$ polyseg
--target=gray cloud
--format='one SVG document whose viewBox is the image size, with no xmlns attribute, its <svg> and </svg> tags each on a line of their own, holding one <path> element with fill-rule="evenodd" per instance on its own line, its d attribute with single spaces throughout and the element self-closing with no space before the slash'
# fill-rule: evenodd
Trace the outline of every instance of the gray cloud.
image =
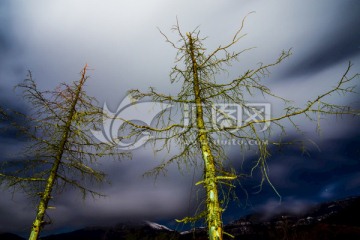
<svg viewBox="0 0 360 240">
<path fill-rule="evenodd" d="M 0 61 L 4 61 L 4 58 L 8 52 L 12 49 L 12 45 L 11 38 L 8 34 L 11 28 L 11 24 L 10 21 L 11 21 L 9 12 L 8 11 L 10 7 L 10 3 L 8 2 L 4 2 L 4 1 L 0 3 L 0 53 L 0 57 L 1 55 Z"/>
<path fill-rule="evenodd" d="M 21 194 L 14 196 L 10 193 L 8 191 L 4 191 L 1 195 L 0 202 L 0 215 L 4 216 L 0 218 L 0 232 L 7 232 L 9 231 L 21 233 L 27 233 L 30 228 L 31 223 L 35 213 L 35 211 L 31 211 L 34 209 L 27 198 L 27 197 Z"/>
<path fill-rule="evenodd" d="M 107 178 L 110 182 L 110 184 L 105 183 L 100 186 L 91 186 L 92 189 L 106 195 L 106 197 L 81 199 L 81 195 L 77 190 L 69 189 L 59 194 L 54 194 L 54 201 L 50 204 L 57 208 L 48 212 L 48 217 L 52 220 L 52 224 L 46 228 L 45 233 L 56 231 L 61 231 L 65 225 L 68 229 L 74 229 L 89 226 L 95 226 L 113 225 L 117 223 L 132 220 L 136 221 L 147 220 L 153 221 L 178 218 L 191 214 L 197 203 L 196 193 L 191 190 L 194 184 L 193 180 L 193 172 L 189 173 L 179 174 L 176 166 L 171 166 L 167 176 L 160 176 L 156 181 L 150 177 L 142 177 L 143 173 L 155 166 L 153 160 L 148 158 L 153 154 L 149 152 L 148 154 L 139 156 L 132 160 L 124 160 L 120 163 L 109 159 L 102 159 L 99 163 L 101 168 L 108 174 Z M 15 231 L 19 233 L 26 233 L 25 229 L 33 220 L 36 204 L 31 204 L 23 195 L 18 193 L 11 200 L 11 194 L 6 190 L 0 203 L 0 212 L 7 216 L 12 215 L 14 220 L 6 222 L 6 218 L 0 218 L 0 231 Z M 197 179 L 198 172 L 194 178 Z"/>
<path fill-rule="evenodd" d="M 307 211 L 309 209 L 313 206 L 314 202 L 312 202 L 306 199 L 299 199 L 291 197 L 289 197 L 280 203 L 279 201 L 275 200 L 269 200 L 264 204 L 261 206 L 257 207 L 257 211 L 262 214 L 262 219 L 265 220 L 270 218 L 278 214 L 285 213 L 300 214 Z"/>
<path fill-rule="evenodd" d="M 61 82 L 69 82 L 78 79 L 80 70 L 86 62 L 93 68 L 87 88 L 89 94 L 97 97 L 101 104 L 106 101 L 112 109 L 116 109 L 129 88 L 145 89 L 151 85 L 166 93 L 177 93 L 177 86 L 170 86 L 168 75 L 176 53 L 164 40 L 155 27 L 159 27 L 174 41 L 178 37 L 169 30 L 177 16 L 184 31 L 190 31 L 199 25 L 204 36 L 209 36 L 207 43 L 208 49 L 213 49 L 228 41 L 240 25 L 243 17 L 251 11 L 256 11 L 246 22 L 244 32 L 249 34 L 238 44 L 238 50 L 256 45 L 256 49 L 243 55 L 229 71 L 229 77 L 237 76 L 242 71 L 255 66 L 260 61 L 269 62 L 275 59 L 282 49 L 293 47 L 294 55 L 273 71 L 274 75 L 267 80 L 276 93 L 287 96 L 299 105 L 304 104 L 309 96 L 315 96 L 334 83 L 343 72 L 346 60 L 354 60 L 356 69 L 359 64 L 359 35 L 357 29 L 359 7 L 354 0 L 331 2 L 325 0 L 313 1 L 309 0 L 295 1 L 276 0 L 242 1 L 235 0 L 224 2 L 212 0 L 170 2 L 165 0 L 147 1 L 109 1 L 105 4 L 100 4 L 95 1 L 41 1 L 1 3 L 0 26 L 0 49 L 2 65 L 0 69 L 0 103 L 11 109 L 27 110 L 24 103 L 11 92 L 12 87 L 26 76 L 26 68 L 31 70 L 41 89 L 52 89 Z M 188 212 L 190 198 L 192 205 L 196 200 L 196 192 L 191 192 L 192 174 L 178 175 L 176 166 L 172 166 L 168 176 L 159 178 L 154 186 L 152 178 L 142 179 L 141 175 L 156 165 L 160 157 L 154 157 L 150 150 L 139 149 L 132 161 L 125 160 L 119 163 L 105 160 L 100 166 L 108 173 L 112 184 L 98 188 L 109 197 L 103 199 L 82 201 L 75 191 L 70 190 L 54 200 L 58 209 L 50 213 L 54 220 L 53 230 L 73 225 L 75 218 L 78 225 L 110 223 L 130 217 L 143 218 L 180 218 Z M 330 175 L 335 174 L 342 179 L 349 178 L 345 185 L 353 193 L 358 185 L 353 171 L 357 166 L 350 149 L 345 148 L 349 143 L 354 149 L 357 135 L 349 135 L 358 121 L 344 122 L 324 121 L 324 141 L 321 153 L 314 154 L 312 159 L 301 156 L 297 150 L 287 148 L 283 156 L 275 151 L 269 165 L 274 183 L 288 196 L 294 196 L 287 203 L 296 202 L 294 212 L 313 200 L 312 196 L 320 197 L 327 185 L 336 184 L 337 180 Z M 4 230 L 21 231 L 29 225 L 34 214 L 34 207 L 21 195 L 12 200 L 9 193 L 5 190 L 0 201 L 0 223 Z M 1 150 L 16 152 L 19 144 L 13 131 L 1 135 Z M 261 195 L 255 195 L 255 199 L 268 199 L 275 196 L 271 190 L 265 188 Z M 299 120 L 308 134 L 313 137 L 314 126 Z M 275 101 L 272 106 L 274 111 L 281 112 L 279 106 Z M 246 159 L 252 162 L 255 152 L 251 152 Z M 347 98 L 341 102 L 348 103 L 357 99 Z M 251 188 L 258 179 L 245 184 Z M 339 96 L 332 96 L 331 101 L 340 101 Z M 239 152 L 231 151 L 231 156 L 238 156 Z M 333 196 L 339 193 L 337 188 L 333 188 Z M 236 158 L 234 165 L 239 168 L 239 164 Z M 342 154 L 349 151 L 351 157 Z M 226 76 L 218 81 L 227 81 Z M 274 204 L 269 200 L 267 207 Z M 196 178 L 202 173 L 199 169 Z M 306 183 L 309 189 L 303 188 Z M 291 130 L 288 135 L 293 137 Z"/>
<path fill-rule="evenodd" d="M 352 0 L 348 1 L 343 1 L 332 15 L 332 17 L 327 24 L 329 26 L 322 26 L 323 30 L 323 34 L 308 34 L 308 38 L 311 43 L 306 50 L 307 54 L 297 59 L 294 66 L 287 68 L 285 76 L 304 75 L 311 75 L 315 73 L 334 66 L 335 65 L 344 61 L 354 61 L 354 57 L 359 55 L 360 51 L 360 32 L 355 30 L 356 23 L 360 22 L 360 6 L 357 1 Z M 293 52 L 298 53 L 296 49 Z"/>
</svg>

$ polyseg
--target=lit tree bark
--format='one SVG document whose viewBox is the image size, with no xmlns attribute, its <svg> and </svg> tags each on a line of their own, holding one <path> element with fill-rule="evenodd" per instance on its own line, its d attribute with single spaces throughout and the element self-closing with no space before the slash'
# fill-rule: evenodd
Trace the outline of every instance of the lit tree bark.
<svg viewBox="0 0 360 240">
<path fill-rule="evenodd" d="M 219 203 L 218 194 L 218 189 L 216 179 L 216 170 L 214 158 L 210 147 L 209 146 L 209 141 L 205 127 L 203 115 L 203 103 L 201 97 L 201 91 L 199 83 L 198 66 L 194 54 L 194 47 L 192 38 L 190 34 L 186 34 L 189 40 L 189 49 L 192 63 L 193 75 L 193 89 L 195 98 L 196 110 L 196 121 L 198 132 L 197 138 L 202 153 L 202 157 L 204 162 L 204 173 L 205 171 L 204 183 L 206 190 L 206 205 L 207 217 L 206 217 L 208 228 L 209 233 L 208 234 L 210 240 L 222 240 L 222 226 L 221 215 L 222 211 Z"/>
<path fill-rule="evenodd" d="M 38 206 L 37 211 L 36 217 L 33 223 L 32 228 L 30 235 L 29 240 L 38 240 L 40 232 L 44 223 L 44 219 L 46 211 L 48 208 L 49 201 L 50 201 L 55 181 L 57 178 L 58 169 L 63 156 L 65 150 L 65 146 L 68 141 L 71 130 L 71 126 L 73 122 L 75 111 L 76 113 L 76 106 L 80 98 L 80 94 L 82 90 L 84 84 L 86 80 L 86 74 L 87 66 L 85 66 L 82 72 L 82 75 L 77 87 L 74 98 L 73 98 L 71 106 L 69 110 L 69 114 L 67 117 L 65 127 L 63 133 L 56 156 L 51 169 L 50 174 L 46 182 L 46 186 L 43 193 L 41 194 L 41 198 Z"/>
<path fill-rule="evenodd" d="M 302 132 L 292 119 L 297 116 L 306 116 L 311 121 L 319 121 L 319 115 L 348 115 L 359 116 L 359 110 L 353 109 L 349 106 L 327 102 L 326 98 L 335 92 L 344 95 L 354 93 L 354 87 L 347 85 L 358 78 L 359 74 L 350 75 L 351 62 L 335 87 L 331 87 L 322 94 L 309 100 L 304 106 L 294 106 L 291 101 L 275 94 L 262 82 L 269 75 L 271 67 L 275 66 L 291 55 L 291 51 L 283 51 L 273 63 L 263 64 L 254 69 L 249 69 L 236 78 L 219 84 L 217 77 L 227 71 L 226 67 L 231 66 L 232 61 L 237 61 L 240 55 L 251 48 L 238 51 L 230 50 L 246 35 L 241 35 L 245 18 L 240 28 L 229 43 L 218 47 L 208 54 L 204 45 L 205 38 L 199 37 L 200 33 L 197 29 L 185 35 L 181 31 L 178 22 L 173 28 L 181 38 L 175 43 L 162 33 L 168 43 L 178 51 L 175 60 L 176 65 L 172 69 L 170 76 L 172 83 L 182 83 L 181 87 L 175 96 L 159 93 L 152 86 L 148 92 L 142 92 L 136 89 L 129 92 L 134 100 L 145 100 L 183 106 L 183 110 L 187 112 L 179 122 L 173 122 L 179 118 L 178 114 L 180 107 L 159 113 L 156 118 L 154 126 L 137 124 L 128 119 L 121 119 L 126 123 L 121 128 L 131 133 L 121 138 L 129 138 L 140 139 L 144 131 L 153 136 L 146 141 L 153 144 L 155 152 L 166 150 L 173 154 L 147 174 L 157 175 L 166 172 L 166 167 L 175 162 L 181 169 L 190 165 L 198 166 L 198 160 L 202 160 L 204 171 L 202 178 L 196 185 L 202 184 L 205 190 L 205 202 L 204 211 L 193 217 L 187 217 L 177 221 L 186 223 L 204 219 L 208 229 L 208 240 L 222 240 L 224 234 L 228 234 L 223 229 L 222 215 L 225 204 L 224 188 L 233 189 L 235 180 L 240 182 L 242 177 L 252 177 L 253 171 L 258 170 L 261 175 L 260 189 L 266 182 L 280 198 L 280 195 L 272 184 L 268 175 L 267 160 L 270 155 L 268 145 L 277 145 L 284 144 L 279 140 L 269 140 L 274 129 L 278 130 L 280 134 L 285 134 L 284 120 L 291 124 L 298 131 Z M 282 114 L 268 118 L 252 119 L 244 122 L 239 126 L 214 127 L 212 110 L 217 110 L 216 104 L 232 104 L 250 110 L 248 97 L 256 94 L 282 101 L 284 105 Z M 252 141 L 257 143 L 258 158 L 251 169 L 250 173 L 240 172 L 230 167 L 225 168 L 222 163 L 228 158 L 224 148 L 216 141 L 220 139 L 227 139 Z M 189 121 L 189 105 L 191 112 L 195 112 L 195 121 Z M 264 130 L 258 128 L 257 124 L 265 124 L 269 127 Z M 227 112 L 220 112 L 223 118 L 229 118 Z"/>
<path fill-rule="evenodd" d="M 5 110 L 0 112 L 6 120 L 8 125 L 5 129 L 13 127 L 27 139 L 27 144 L 23 151 L 18 153 L 18 161 L 6 161 L 0 168 L 0 185 L 4 185 L 15 192 L 20 189 L 38 202 L 36 216 L 31 227 L 30 240 L 37 240 L 42 230 L 48 222 L 47 218 L 51 218 L 46 211 L 55 208 L 49 205 L 54 197 L 63 191 L 65 187 L 71 187 L 80 190 L 84 199 L 88 193 L 94 197 L 103 195 L 89 188 L 87 184 L 100 183 L 105 180 L 105 173 L 95 169 L 94 165 L 101 157 L 106 156 L 117 158 L 130 156 L 130 153 L 119 152 L 111 146 L 105 143 L 95 141 L 91 131 L 101 128 L 103 119 L 109 118 L 97 104 L 96 99 L 87 95 L 84 89 L 87 78 L 87 65 L 82 69 L 80 80 L 70 85 L 63 83 L 53 90 L 49 91 L 39 91 L 29 71 L 29 78 L 17 87 L 23 90 L 24 97 L 32 107 L 31 112 L 27 115 L 10 110 L 8 115 Z M 27 122 L 26 126 L 10 118 L 9 115 L 13 115 Z"/>
</svg>

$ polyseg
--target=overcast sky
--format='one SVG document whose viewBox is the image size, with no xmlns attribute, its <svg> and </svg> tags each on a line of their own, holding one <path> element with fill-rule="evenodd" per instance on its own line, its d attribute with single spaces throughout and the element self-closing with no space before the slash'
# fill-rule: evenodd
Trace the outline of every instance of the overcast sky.
<svg viewBox="0 0 360 240">
<path fill-rule="evenodd" d="M 87 85 L 88 94 L 97 97 L 102 105 L 105 101 L 112 110 L 116 109 L 130 88 L 144 90 L 152 86 L 165 93 L 177 93 L 178 87 L 170 85 L 169 72 L 173 65 L 176 52 L 164 39 L 157 28 L 176 41 L 178 36 L 170 31 L 177 18 L 184 33 L 199 26 L 202 34 L 209 37 L 206 41 L 206 47 L 210 50 L 229 40 L 241 25 L 241 21 L 249 12 L 256 11 L 247 18 L 243 32 L 248 34 L 237 45 L 238 50 L 253 47 L 257 48 L 242 55 L 239 62 L 229 69 L 229 77 L 239 75 L 247 69 L 256 67 L 259 62 L 269 63 L 277 58 L 282 50 L 292 48 L 293 55 L 273 70 L 268 82 L 273 91 L 292 100 L 299 106 L 334 85 L 341 77 L 350 61 L 354 64 L 351 73 L 360 72 L 360 2 L 356 0 L 241 0 L 217 1 L 213 0 L 181 1 L 151 0 L 97 1 L 93 0 L 61 1 L 25 1 L 0 1 L 0 104 L 5 107 L 25 111 L 29 109 L 13 91 L 13 86 L 22 81 L 30 69 L 41 90 L 52 89 L 62 82 L 70 83 L 78 79 L 81 68 L 87 63 L 92 70 L 88 74 L 92 76 Z M 101 189 L 108 197 L 84 202 L 76 192 L 68 191 L 55 200 L 56 210 L 50 213 L 54 223 L 46 231 L 62 231 L 90 225 L 101 225 L 114 224 L 128 218 L 158 221 L 176 227 L 171 220 L 183 217 L 192 210 L 196 200 L 196 191 L 192 188 L 194 172 L 179 174 L 175 165 L 170 167 L 168 176 L 160 177 L 154 184 L 154 179 L 140 177 L 145 171 L 156 165 L 158 158 L 153 156 L 151 149 L 147 147 L 135 151 L 133 161 L 124 160 L 120 163 L 111 161 L 103 162 L 102 167 L 109 175 L 111 185 L 104 185 Z M 319 138 L 313 133 L 316 126 L 309 123 L 301 123 L 305 132 L 318 143 L 320 150 L 310 145 L 309 155 L 304 155 L 296 148 L 272 149 L 272 156 L 269 162 L 270 176 L 284 199 L 283 207 L 297 212 L 312 203 L 360 194 L 359 135 L 359 119 L 323 120 L 323 135 Z M 34 205 L 24 196 L 3 191 L 0 198 L 0 231 L 27 232 L 35 215 Z M 261 209 L 267 212 L 273 211 L 278 202 L 276 194 L 267 187 L 260 193 L 254 194 L 258 179 L 243 182 L 250 195 L 249 201 L 253 207 L 244 208 L 231 204 L 224 217 L 225 221 L 235 220 L 252 209 Z M 0 147 L 4 160 L 19 149 L 23 141 L 10 134 L 0 136 Z M 360 107 L 358 94 L 349 97 L 333 96 L 330 100 Z M 228 152 L 234 167 L 241 167 L 241 154 L 236 148 Z M 294 131 L 289 130 L 289 139 L 299 138 Z M 280 113 L 282 109 L 273 104 L 273 112 Z M 254 161 L 254 154 L 248 154 L 247 162 Z M 244 194 L 239 190 L 239 196 L 244 204 Z M 218 79 L 223 83 L 230 79 Z M 201 173 L 195 172 L 195 179 Z"/>
</svg>

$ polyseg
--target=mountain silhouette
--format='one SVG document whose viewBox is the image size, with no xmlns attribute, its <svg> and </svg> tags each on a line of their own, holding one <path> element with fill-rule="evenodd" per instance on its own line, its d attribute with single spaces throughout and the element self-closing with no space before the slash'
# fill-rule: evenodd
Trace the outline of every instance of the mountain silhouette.
<svg viewBox="0 0 360 240">
<path fill-rule="evenodd" d="M 319 204 L 310 208 L 305 212 L 296 214 L 283 211 L 278 212 L 270 217 L 261 212 L 251 214 L 224 226 L 224 230 L 227 234 L 224 235 L 224 239 L 259 240 L 347 240 L 360 240 L 360 197 L 350 197 L 345 199 Z M 180 232 L 170 229 L 165 226 L 151 222 L 142 222 L 140 223 L 122 223 L 112 227 L 89 227 L 70 232 L 46 236 L 41 238 L 43 240 L 189 240 L 193 239 L 200 240 L 207 240 L 207 233 L 205 228 L 198 228 L 184 232 Z M 0 240 L 25 240 L 15 234 L 7 233 L 0 233 Z M 232 238 L 228 235 L 235 236 Z"/>
</svg>

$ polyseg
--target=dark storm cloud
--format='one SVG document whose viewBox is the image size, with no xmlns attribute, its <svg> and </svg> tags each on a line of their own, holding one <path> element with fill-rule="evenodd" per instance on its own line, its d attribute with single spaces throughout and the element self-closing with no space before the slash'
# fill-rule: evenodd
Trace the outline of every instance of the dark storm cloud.
<svg viewBox="0 0 360 240">
<path fill-rule="evenodd" d="M 26 196 L 19 194 L 13 195 L 8 193 L 9 191 L 1 194 L 0 203 L 0 215 L 5 217 L 0 218 L 0 232 L 8 232 L 10 231 L 20 233 L 27 233 L 30 228 L 30 224 L 33 217 L 34 212 L 27 209 L 34 209 L 32 204 L 28 202 L 29 200 Z"/>
<path fill-rule="evenodd" d="M 15 71 L 18 69 L 15 67 L 13 62 L 15 55 L 18 56 L 20 49 L 19 42 L 14 33 L 14 21 L 12 13 L 13 9 L 13 5 L 11 1 L 1 1 L 0 4 L 0 64 L 1 62 L 0 71 L 0 80 L 2 83 L 7 80 L 8 81 L 7 77 L 1 71 L 9 71 L 7 70 Z M 10 69 L 5 69 L 10 67 Z"/>
<path fill-rule="evenodd" d="M 4 60 L 4 56 L 6 56 L 6 55 L 9 51 L 10 45 L 11 47 L 10 40 L 6 34 L 6 32 L 5 27 L 1 24 L 5 24 L 1 22 L 0 28 L 0 56 L 1 56 L 0 60 L 2 61 Z M 1 21 L 1 18 L 0 20 Z"/>
<path fill-rule="evenodd" d="M 16 98 L 11 90 L 15 83 L 22 80 L 26 74 L 19 65 L 32 69 L 41 89 L 49 90 L 61 82 L 77 79 L 79 70 L 85 61 L 96 70 L 90 73 L 92 80 L 88 87 L 91 96 L 97 96 L 102 104 L 105 100 L 116 108 L 128 89 L 154 86 L 161 91 L 177 92 L 177 87 L 166 85 L 175 53 L 166 43 L 156 29 L 157 25 L 175 41 L 177 37 L 168 31 L 178 15 L 183 31 L 189 31 L 200 24 L 204 34 L 209 36 L 210 46 L 216 47 L 231 36 L 248 12 L 257 11 L 246 23 L 248 35 L 239 46 L 260 46 L 259 51 L 253 53 L 241 64 L 250 64 L 273 59 L 282 48 L 294 47 L 294 54 L 289 60 L 287 75 L 313 74 L 358 54 L 359 33 L 357 27 L 359 6 L 353 6 L 357 1 L 297 1 L 275 0 L 243 1 L 235 0 L 225 3 L 218 1 L 181 1 L 170 3 L 164 0 L 148 1 L 110 1 L 105 4 L 98 4 L 94 1 L 38 1 L 11 4 L 7 1 L 1 1 L 0 42 L 0 53 L 7 53 L 6 58 L 1 54 L 0 61 L 7 60 L 0 67 L 0 103 L 11 109 L 25 111 L 23 102 Z M 77 191 L 68 190 L 54 198 L 55 211 L 48 211 L 55 223 L 45 229 L 61 229 L 85 226 L 114 224 L 127 218 L 155 220 L 180 218 L 189 215 L 189 206 L 196 208 L 201 196 L 193 190 L 194 183 L 192 173 L 180 175 L 176 166 L 171 167 L 167 177 L 160 177 L 154 185 L 154 178 L 141 178 L 142 174 L 160 162 L 161 158 L 153 155 L 150 148 L 138 150 L 132 161 L 124 160 L 119 163 L 102 159 L 100 165 L 111 181 L 110 185 L 104 184 L 101 188 L 93 187 L 108 196 L 95 200 L 89 199 L 83 202 Z M 295 211 L 304 207 L 310 202 L 356 192 L 359 186 L 357 171 L 359 167 L 354 159 L 360 159 L 354 150 L 360 142 L 352 143 L 357 137 L 344 134 L 342 128 L 351 126 L 336 124 L 329 129 L 338 138 L 326 139 L 321 143 L 321 153 L 311 147 L 311 157 L 304 155 L 296 148 L 272 149 L 273 156 L 269 161 L 271 179 L 284 198 L 285 208 Z M 0 200 L 0 231 L 27 231 L 33 219 L 35 206 L 25 197 L 17 194 L 13 200 L 9 191 L 3 191 Z M 278 200 L 273 190 L 266 183 L 262 192 L 255 194 L 259 181 L 259 176 L 242 182 L 250 195 L 250 202 L 257 206 L 264 206 L 270 213 Z M 18 153 L 21 140 L 16 137 L 16 131 L 9 131 L 2 136 L 0 152 Z M 244 210 L 235 205 L 225 211 L 226 219 L 235 219 L 243 215 Z M 298 93 L 300 89 L 284 85 L 275 89 L 289 94 L 298 100 L 305 97 Z M 24 56 L 18 57 L 19 42 L 24 48 Z M 239 194 L 242 204 L 246 196 L 239 188 Z M 320 89 L 324 86 L 313 83 L 311 89 Z M 250 162 L 256 158 L 249 156 L 245 161 Z M 325 19 L 336 19 L 324 24 Z M 12 19 L 16 23 L 11 30 Z M 333 5 L 340 6 L 335 12 Z M 316 27 L 307 28 L 315 22 Z M 321 81 L 328 76 L 320 76 Z M 240 165 L 235 164 L 236 169 L 240 169 Z"/>
<path fill-rule="evenodd" d="M 19 39 L 14 35 L 15 30 L 14 25 L 13 6 L 13 2 L 9 1 L 1 1 L 0 4 L 0 106 L 5 109 L 19 110 L 23 110 L 21 103 L 16 95 L 13 90 L 13 87 L 18 83 L 25 78 L 26 72 L 21 62 L 21 46 L 19 43 Z"/>
<path fill-rule="evenodd" d="M 303 202 L 305 207 L 308 203 L 325 201 L 360 194 L 360 181 L 358 181 L 360 165 L 360 131 L 358 127 L 358 120 L 355 118 L 345 118 L 340 122 L 331 121 L 331 128 L 324 126 L 321 137 L 314 132 L 303 135 L 290 132 L 288 136 L 283 142 L 297 142 L 302 139 L 306 149 L 304 153 L 302 149 L 302 144 L 283 145 L 282 147 L 269 145 L 269 151 L 271 155 L 267 162 L 270 180 L 282 197 L 284 201 L 288 198 L 288 204 L 292 201 Z M 268 208 L 281 201 L 267 182 L 263 186 L 261 192 L 258 192 L 261 176 L 259 171 L 255 171 L 253 177 L 241 179 L 242 187 L 247 190 L 248 197 L 241 188 L 236 190 L 242 205 L 246 204 L 257 207 L 262 206 Z M 250 173 L 251 168 L 257 160 L 256 146 L 251 146 L 243 159 L 242 152 L 237 148 L 231 151 L 231 164 L 236 169 L 245 173 Z M 226 218 L 234 220 L 249 212 L 251 208 L 241 209 L 235 205 L 231 205 L 230 210 L 226 214 Z M 336 134 L 332 134 L 331 130 L 335 130 L 334 125 L 346 126 L 346 128 L 336 128 Z M 273 210 L 276 212 L 284 208 L 282 207 Z"/>
<path fill-rule="evenodd" d="M 334 13 L 333 20 L 328 22 L 328 26 L 321 26 L 326 29 L 322 34 L 313 33 L 309 32 L 306 41 L 309 41 L 307 49 L 301 49 L 306 52 L 306 55 L 299 52 L 299 49 L 294 48 L 294 54 L 303 56 L 297 60 L 292 67 L 290 67 L 284 72 L 285 76 L 311 75 L 317 72 L 333 66 L 344 61 L 351 61 L 356 56 L 360 54 L 360 31 L 358 31 L 358 25 L 360 21 L 360 6 L 359 2 L 355 0 L 344 1 Z"/>
<path fill-rule="evenodd" d="M 358 181 L 360 165 L 360 151 L 358 147 L 360 144 L 360 130 L 355 130 L 346 136 L 341 136 L 337 138 L 326 139 L 318 143 L 316 148 L 311 142 L 307 147 L 307 153 L 303 153 L 299 146 L 288 146 L 280 149 L 276 147 L 270 148 L 270 152 L 272 155 L 268 160 L 269 177 L 276 189 L 281 195 L 284 201 L 283 205 L 279 206 L 280 200 L 269 184 L 265 183 L 260 193 L 257 193 L 261 173 L 257 172 L 252 179 L 243 179 L 242 184 L 248 192 L 249 196 L 248 203 L 257 209 L 264 210 L 268 216 L 286 210 L 292 212 L 300 211 L 305 209 L 313 203 L 360 194 L 360 181 Z M 227 214 L 237 212 L 235 219 L 247 212 L 247 210 L 240 210 L 237 206 L 233 206 L 225 215 L 230 218 Z M 256 158 L 247 158 L 244 163 L 243 168 L 245 172 L 249 172 Z M 245 204 L 245 194 L 240 188 L 237 192 L 240 197 L 241 202 Z M 289 142 L 297 138 L 288 138 Z M 239 165 L 240 159 L 235 157 Z M 240 165 L 236 167 L 240 170 Z"/>
<path fill-rule="evenodd" d="M 108 182 L 101 185 L 93 185 L 89 188 L 106 195 L 106 197 L 82 199 L 81 194 L 76 190 L 71 188 L 59 194 L 54 194 L 54 199 L 51 204 L 56 206 L 56 211 L 48 211 L 48 216 L 54 220 L 53 224 L 47 227 L 44 232 L 46 234 L 55 231 L 61 231 L 66 225 L 66 228 L 72 230 L 88 226 L 107 226 L 130 220 L 137 221 L 141 221 L 145 220 L 156 221 L 167 219 L 173 220 L 175 216 L 181 217 L 189 214 L 189 208 L 191 203 L 189 198 L 191 194 L 197 195 L 190 190 L 194 184 L 193 179 L 193 172 L 189 173 L 179 174 L 176 166 L 169 167 L 168 176 L 161 176 L 155 181 L 153 177 L 146 178 L 142 177 L 143 173 L 155 166 L 154 161 L 148 160 L 152 154 L 149 153 L 145 155 L 137 156 L 131 160 L 122 159 L 121 163 L 110 159 L 100 159 L 97 168 L 100 168 L 106 172 Z M 37 204 L 31 204 L 23 195 L 18 193 L 14 195 L 14 199 L 11 198 L 11 192 L 5 191 L 0 202 L 0 213 L 5 214 L 2 216 L 14 216 L 18 220 L 11 223 L 11 228 L 5 224 L 1 229 L 1 223 L 6 223 L 6 218 L 0 218 L 0 231 L 15 231 L 20 233 L 24 226 L 32 221 L 33 212 L 30 210 L 35 208 Z M 12 209 L 8 206 L 13 206 Z"/>
<path fill-rule="evenodd" d="M 1 1 L 3 2 L 0 2 L 0 61 L 5 60 L 3 59 L 10 50 L 12 46 L 12 43 L 11 38 L 9 34 L 10 30 L 10 25 L 9 8 L 10 2 L 5 1 Z"/>
<path fill-rule="evenodd" d="M 270 177 L 273 179 L 275 185 L 279 186 L 285 192 L 289 191 L 293 195 L 303 196 L 308 193 L 310 197 L 314 192 L 319 192 L 324 185 L 345 178 L 349 175 L 356 173 L 360 167 L 360 163 L 358 160 L 360 156 L 360 153 L 357 147 L 360 144 L 359 135 L 348 138 L 340 138 L 328 140 L 319 143 L 320 151 L 315 148 L 309 151 L 308 154 L 302 154 L 300 150 L 292 149 L 285 149 L 282 154 L 275 151 L 275 156 L 270 159 L 269 164 Z"/>
<path fill-rule="evenodd" d="M 26 141 L 26 139 L 19 129 L 13 125 L 24 127 L 29 127 L 30 122 L 21 114 L 26 114 L 29 110 L 22 104 L 17 105 L 14 101 L 4 101 L 0 97 L 0 106 L 4 109 L 6 116 L 0 119 L 0 128 L 1 130 L 0 141 L 6 141 L 6 142 L 14 140 L 17 141 Z"/>
<path fill-rule="evenodd" d="M 285 199 L 280 204 L 278 200 L 272 199 L 268 200 L 265 204 L 256 207 L 256 211 L 261 214 L 261 220 L 265 220 L 270 218 L 275 215 L 283 213 L 301 214 L 301 213 L 305 212 L 309 209 L 314 205 L 314 202 L 312 202 L 306 199 L 297 199 L 290 197 Z"/>
<path fill-rule="evenodd" d="M 60 195 L 61 200 L 56 202 L 68 209 L 78 209 L 78 212 L 68 211 L 69 216 L 59 211 L 57 216 L 67 222 L 67 224 L 72 224 L 67 219 L 74 218 L 80 218 L 83 225 L 85 221 L 90 224 L 95 221 L 105 223 L 114 223 L 128 219 L 139 220 L 170 219 L 174 216 L 181 216 L 186 215 L 189 207 L 189 196 L 191 192 L 193 173 L 189 173 L 179 174 L 176 166 L 169 167 L 169 171 L 167 176 L 161 176 L 156 180 L 152 177 L 142 177 L 143 173 L 151 169 L 155 166 L 154 161 L 149 161 L 150 154 L 146 156 L 136 156 L 131 160 L 124 160 L 120 163 L 105 159 L 102 161 L 111 161 L 106 163 L 102 162 L 105 166 L 104 171 L 108 174 L 108 178 L 110 185 L 105 184 L 99 191 L 104 193 L 107 197 L 94 201 L 88 200 L 85 205 L 74 201 L 73 199 L 78 199 L 77 193 L 62 197 Z M 88 211 L 89 207 L 93 211 Z"/>
</svg>

